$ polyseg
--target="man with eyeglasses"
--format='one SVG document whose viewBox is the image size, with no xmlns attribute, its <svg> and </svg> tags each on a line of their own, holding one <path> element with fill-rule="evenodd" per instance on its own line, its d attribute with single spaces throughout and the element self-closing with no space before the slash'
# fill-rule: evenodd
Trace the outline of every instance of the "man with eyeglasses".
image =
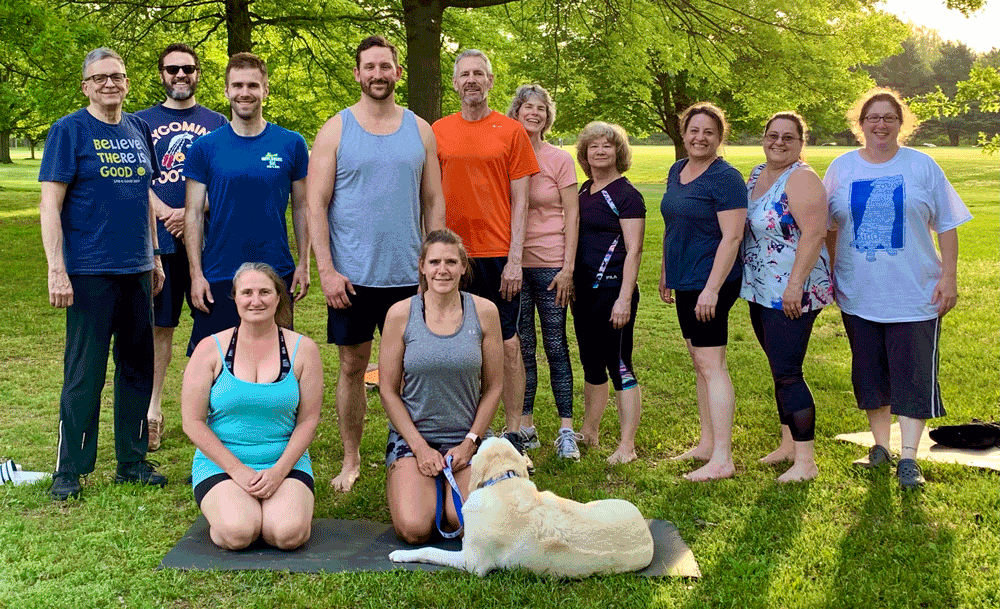
<svg viewBox="0 0 1000 609">
<path fill-rule="evenodd" d="M 308 150 L 304 139 L 299 133 L 285 129 L 263 118 L 262 104 L 269 94 L 268 74 L 265 62 L 252 53 L 236 53 L 230 59 L 226 68 L 226 96 L 230 103 L 232 118 L 230 123 L 196 140 L 188 150 L 185 168 L 186 205 L 184 230 L 191 278 L 190 302 L 194 322 L 187 352 L 189 356 L 200 341 L 210 335 L 238 325 L 240 320 L 231 292 L 235 270 L 245 262 L 264 262 L 273 267 L 283 279 L 295 302 L 308 293 L 310 255 L 305 194 L 308 163 Z M 291 253 L 285 218 L 291 197 L 292 220 L 298 254 L 297 265 Z"/>
<path fill-rule="evenodd" d="M 130 86 L 122 58 L 112 50 L 101 47 L 89 52 L 83 63 L 82 90 L 90 105 L 57 121 L 49 131 L 38 176 L 41 183 L 40 220 L 43 245 L 48 263 L 48 286 L 50 305 L 66 309 L 64 379 L 60 402 L 58 454 L 50 495 L 57 500 L 80 496 L 80 478 L 95 470 L 100 403 L 110 351 L 115 361 L 114 400 L 115 452 L 118 463 L 116 483 L 135 482 L 163 487 L 167 481 L 146 458 L 148 439 L 146 413 L 152 390 L 153 365 L 152 296 L 162 287 L 163 275 L 159 257 L 153 254 L 158 245 L 149 183 L 160 175 L 148 124 L 121 109 Z"/>
<path fill-rule="evenodd" d="M 135 113 L 150 125 L 155 151 L 162 173 L 152 184 L 152 202 L 157 221 L 158 238 L 165 279 L 163 290 L 154 299 L 154 362 L 153 391 L 147 414 L 150 451 L 159 450 L 165 426 L 162 408 L 163 383 L 171 357 L 173 334 L 179 322 L 184 300 L 191 290 L 187 254 L 183 239 L 185 192 L 183 172 L 188 148 L 195 139 L 227 123 L 226 117 L 197 103 L 195 95 L 201 74 L 199 57 L 193 48 L 183 43 L 174 43 L 167 46 L 160 54 L 158 62 L 159 76 L 166 95 L 164 102 Z"/>
</svg>

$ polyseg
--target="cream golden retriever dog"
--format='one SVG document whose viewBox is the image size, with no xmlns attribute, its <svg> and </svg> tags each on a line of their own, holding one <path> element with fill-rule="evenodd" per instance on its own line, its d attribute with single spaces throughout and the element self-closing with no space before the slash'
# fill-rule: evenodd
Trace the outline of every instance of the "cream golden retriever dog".
<svg viewBox="0 0 1000 609">
<path fill-rule="evenodd" d="M 625 500 L 609 499 L 583 504 L 560 497 L 550 492 L 540 492 L 528 478 L 526 459 L 506 439 L 486 439 L 471 462 L 470 494 L 462 509 L 465 528 L 461 551 L 446 551 L 431 547 L 393 551 L 388 557 L 395 562 L 423 562 L 463 569 L 481 576 L 493 570 L 523 567 L 536 573 L 558 577 L 585 577 L 593 574 L 623 572 L 643 569 L 652 561 L 653 541 L 647 524 L 637 507 Z"/>
</svg>

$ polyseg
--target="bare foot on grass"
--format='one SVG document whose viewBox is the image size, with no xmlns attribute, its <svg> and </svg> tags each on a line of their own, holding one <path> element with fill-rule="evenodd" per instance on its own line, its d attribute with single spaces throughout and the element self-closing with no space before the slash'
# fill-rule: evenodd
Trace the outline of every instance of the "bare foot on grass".
<svg viewBox="0 0 1000 609">
<path fill-rule="evenodd" d="M 727 478 L 732 477 L 735 473 L 735 469 L 733 463 L 729 461 L 721 463 L 714 463 L 710 461 L 707 464 L 696 470 L 684 475 L 687 480 L 698 482 Z"/>
<path fill-rule="evenodd" d="M 637 459 L 637 456 L 634 449 L 627 450 L 619 447 L 614 453 L 607 458 L 607 463 L 611 465 L 628 463 Z"/>
<path fill-rule="evenodd" d="M 339 475 L 332 479 L 330 483 L 333 489 L 340 492 L 350 492 L 352 488 L 359 476 L 360 472 L 360 468 L 357 464 L 352 467 L 346 462 L 345 462 Z"/>
<path fill-rule="evenodd" d="M 784 473 L 776 479 L 777 482 L 782 483 L 806 481 L 815 478 L 818 474 L 818 469 L 815 462 L 811 462 L 802 464 L 796 463 Z"/>
<path fill-rule="evenodd" d="M 794 460 L 794 448 L 791 446 L 787 447 L 779 446 L 776 450 L 759 459 L 759 462 L 765 464 L 774 464 Z"/>
<path fill-rule="evenodd" d="M 578 444 L 582 444 L 592 448 L 599 448 L 599 434 L 595 432 L 590 432 L 581 428 L 580 434 L 582 437 L 578 442 Z"/>
<path fill-rule="evenodd" d="M 705 462 L 709 461 L 712 451 L 711 447 L 699 445 L 677 456 L 671 457 L 671 460 L 679 461 L 688 460 L 695 460 Z"/>
</svg>

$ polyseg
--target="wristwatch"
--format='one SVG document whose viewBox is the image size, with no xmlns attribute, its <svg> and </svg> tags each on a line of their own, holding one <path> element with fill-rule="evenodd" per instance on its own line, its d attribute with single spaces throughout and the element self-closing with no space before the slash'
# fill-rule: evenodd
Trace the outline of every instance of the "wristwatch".
<svg viewBox="0 0 1000 609">
<path fill-rule="evenodd" d="M 477 448 L 482 444 L 482 440 L 477 434 L 470 432 L 466 434 L 465 438 L 473 441 Z"/>
</svg>

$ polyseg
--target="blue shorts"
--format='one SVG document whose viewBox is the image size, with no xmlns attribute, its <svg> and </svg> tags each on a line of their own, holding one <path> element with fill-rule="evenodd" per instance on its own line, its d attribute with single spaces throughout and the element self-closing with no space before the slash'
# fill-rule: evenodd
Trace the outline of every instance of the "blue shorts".
<svg viewBox="0 0 1000 609">
<path fill-rule="evenodd" d="M 154 316 L 154 326 L 164 328 L 174 328 L 178 327 L 185 297 L 189 298 L 190 286 L 190 275 L 186 250 L 183 245 L 178 244 L 175 253 L 165 254 L 160 256 L 165 278 L 162 290 L 153 298 Z"/>
<path fill-rule="evenodd" d="M 192 306 L 191 313 L 193 320 L 192 332 L 187 351 L 189 358 L 200 341 L 209 336 L 239 325 L 240 319 L 237 308 L 231 295 L 234 283 L 230 281 L 209 282 L 210 289 L 215 303 L 206 303 L 209 309 L 208 314 Z M 290 286 L 294 276 L 294 272 L 282 278 L 287 286 Z"/>
</svg>

